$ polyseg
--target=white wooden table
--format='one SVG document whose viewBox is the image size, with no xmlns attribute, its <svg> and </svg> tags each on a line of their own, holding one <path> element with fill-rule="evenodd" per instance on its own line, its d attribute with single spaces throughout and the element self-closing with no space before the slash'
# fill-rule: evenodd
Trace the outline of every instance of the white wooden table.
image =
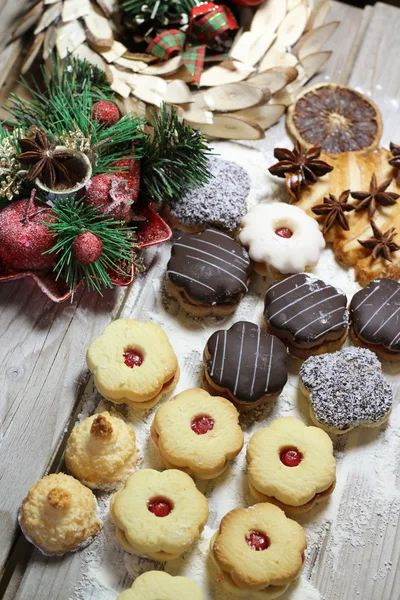
<svg viewBox="0 0 400 600">
<path fill-rule="evenodd" d="M 79 576 L 80 553 L 60 558 L 45 559 L 21 536 L 17 523 L 18 507 L 28 488 L 46 472 L 57 469 L 62 459 L 62 450 L 69 424 L 74 422 L 88 377 L 85 365 L 85 352 L 89 343 L 113 319 L 121 315 L 140 318 L 144 308 L 153 302 L 153 283 L 162 277 L 169 249 L 161 247 L 147 253 L 148 273 L 129 288 L 106 292 L 103 298 L 80 290 L 72 304 L 56 305 L 46 298 L 30 280 L 26 279 L 0 285 L 0 424 L 0 572 L 4 573 L 0 587 L 0 596 L 22 600 L 68 600 Z M 334 49 L 334 54 L 316 80 L 331 80 L 361 89 L 377 102 L 383 114 L 384 125 L 383 146 L 393 139 L 400 143 L 400 9 L 383 4 L 361 10 L 334 1 L 330 18 L 342 21 L 328 47 Z M 338 569 L 334 572 L 326 566 L 324 559 L 325 550 L 330 541 L 331 531 L 325 531 L 321 536 L 319 550 L 310 557 L 305 574 L 326 600 L 398 600 L 400 596 L 400 529 L 395 527 L 399 506 L 393 506 L 395 522 L 381 523 L 379 513 L 374 516 L 379 544 L 354 547 L 350 540 L 338 560 Z M 343 485 L 341 506 L 343 524 L 352 519 L 352 500 L 365 494 L 363 484 L 352 471 Z M 12 16 L 23 2 L 8 0 L 0 8 L 0 30 L 6 31 Z M 265 153 L 271 153 L 271 141 L 267 140 L 250 144 Z M 372 580 L 367 575 L 371 572 L 384 572 L 384 576 Z M 355 443 L 365 433 L 356 433 L 351 442 Z M 3 55 L 3 65 L 7 62 L 7 55 Z M 391 562 L 391 568 L 383 567 Z"/>
</svg>

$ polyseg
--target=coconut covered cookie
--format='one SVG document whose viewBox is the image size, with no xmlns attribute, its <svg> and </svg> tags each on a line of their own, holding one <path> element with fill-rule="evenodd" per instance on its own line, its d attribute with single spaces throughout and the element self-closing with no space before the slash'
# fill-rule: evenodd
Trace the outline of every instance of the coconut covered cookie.
<svg viewBox="0 0 400 600">
<path fill-rule="evenodd" d="M 89 487 L 95 489 L 112 489 L 122 484 L 135 469 L 138 458 L 135 433 L 132 427 L 128 426 L 123 420 L 107 412 L 103 412 L 87 418 L 75 426 L 67 443 L 65 454 L 66 465 L 71 474 Z"/>
<path fill-rule="evenodd" d="M 150 571 L 143 574 L 136 579 L 130 589 L 119 595 L 117 600 L 182 600 L 186 599 L 195 600 L 204 600 L 204 596 L 197 583 L 185 577 L 174 577 L 162 571 Z"/>
<path fill-rule="evenodd" d="M 20 526 L 25 536 L 43 553 L 47 555 L 62 555 L 67 552 L 77 550 L 88 544 L 101 528 L 101 524 L 97 516 L 97 505 L 96 498 L 90 490 L 72 477 L 62 473 L 58 473 L 44 477 L 31 487 L 22 504 L 19 516 Z"/>
</svg>

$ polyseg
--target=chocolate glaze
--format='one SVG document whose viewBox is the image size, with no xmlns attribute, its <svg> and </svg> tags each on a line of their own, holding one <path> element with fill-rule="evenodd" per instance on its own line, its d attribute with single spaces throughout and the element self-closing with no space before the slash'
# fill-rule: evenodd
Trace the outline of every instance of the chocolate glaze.
<svg viewBox="0 0 400 600">
<path fill-rule="evenodd" d="M 210 357 L 207 361 L 206 367 L 209 378 L 219 387 L 229 390 L 238 401 L 249 403 L 258 401 L 262 397 L 280 392 L 286 383 L 288 374 L 286 365 L 287 355 L 286 347 L 274 336 L 267 334 L 257 325 L 249 322 L 242 321 L 236 323 L 228 330 L 219 330 L 210 337 L 207 343 L 207 350 Z"/>
<path fill-rule="evenodd" d="M 183 235 L 172 246 L 171 257 L 167 266 L 167 276 L 172 284 L 184 290 L 189 298 L 204 304 L 236 304 L 244 293 L 248 291 L 247 282 L 250 275 L 250 260 L 246 250 L 227 235 L 213 229 L 208 229 L 203 232 Z"/>
<path fill-rule="evenodd" d="M 346 330 L 348 323 L 347 299 L 345 294 L 339 290 L 308 274 L 303 273 L 292 276 L 271 285 L 266 293 L 264 314 L 267 322 L 278 336 L 282 333 L 282 337 L 299 344 L 313 345 L 322 343 L 325 337 L 331 340 L 340 338 Z"/>
<path fill-rule="evenodd" d="M 350 315 L 353 328 L 358 337 L 368 343 L 382 345 L 391 352 L 400 352 L 400 283 L 390 279 L 382 279 L 373 281 L 366 287 L 355 294 L 351 302 L 350 309 Z"/>
</svg>

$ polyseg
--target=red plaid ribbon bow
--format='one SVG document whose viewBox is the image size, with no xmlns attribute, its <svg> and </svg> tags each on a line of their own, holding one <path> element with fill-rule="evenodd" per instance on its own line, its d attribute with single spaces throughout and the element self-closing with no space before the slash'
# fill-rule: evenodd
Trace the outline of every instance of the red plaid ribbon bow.
<svg viewBox="0 0 400 600">
<path fill-rule="evenodd" d="M 192 8 L 190 15 L 190 24 L 187 33 L 176 29 L 167 30 L 156 36 L 147 48 L 147 52 L 156 56 L 161 60 L 166 60 L 177 54 L 181 54 L 182 60 L 198 85 L 205 62 L 228 59 L 229 55 L 219 55 L 206 58 L 206 43 L 228 30 L 238 29 L 238 25 L 234 16 L 228 7 L 210 2 Z"/>
</svg>

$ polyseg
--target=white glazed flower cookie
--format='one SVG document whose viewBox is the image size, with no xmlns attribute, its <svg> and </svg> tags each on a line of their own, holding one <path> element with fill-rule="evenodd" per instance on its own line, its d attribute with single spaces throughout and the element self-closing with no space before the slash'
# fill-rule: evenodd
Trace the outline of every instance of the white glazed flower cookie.
<svg viewBox="0 0 400 600">
<path fill-rule="evenodd" d="M 298 207 L 284 203 L 258 204 L 242 219 L 242 229 L 239 235 L 240 242 L 247 248 L 255 269 L 261 275 L 270 275 L 279 277 L 301 272 L 315 266 L 319 260 L 320 252 L 325 246 L 325 241 L 317 222 Z"/>
<path fill-rule="evenodd" d="M 219 397 L 213 397 L 207 392 L 199 388 L 194 388 L 182 392 L 159 408 L 153 422 L 151 434 L 154 442 L 166 467 L 182 469 L 203 479 L 211 479 L 220 475 L 228 465 L 228 461 L 238 455 L 243 446 L 244 438 L 243 433 L 238 423 L 239 413 L 229 400 Z"/>
<path fill-rule="evenodd" d="M 136 579 L 129 590 L 125 591 L 119 595 L 117 600 L 204 600 L 204 596 L 197 583 L 185 577 L 174 577 L 162 571 L 150 571 L 143 574 Z"/>
<path fill-rule="evenodd" d="M 251 492 L 259 502 L 272 502 L 290 514 L 295 515 L 308 511 L 317 503 L 328 497 L 334 489 L 336 467 L 331 439 L 325 432 L 316 427 L 308 427 L 295 417 L 282 417 L 272 422 L 270 426 L 257 431 L 250 440 L 247 451 L 248 477 Z"/>
<path fill-rule="evenodd" d="M 48 475 L 40 480 L 30 488 L 27 495 L 23 501 L 19 516 L 20 526 L 27 539 L 46 555 L 61 555 L 80 548 L 90 542 L 92 537 L 96 535 L 101 528 L 101 524 L 97 517 L 97 505 L 96 498 L 90 490 L 72 477 L 62 473 Z"/>
<path fill-rule="evenodd" d="M 90 416 L 75 426 L 68 440 L 65 453 L 65 461 L 69 472 L 87 486 L 94 489 L 112 489 L 123 483 L 135 468 L 138 458 L 135 433 L 132 427 L 128 426 L 121 418 L 114 416 L 107 412 Z"/>
<path fill-rule="evenodd" d="M 125 403 L 134 408 L 145 409 L 153 407 L 160 399 L 163 394 L 174 389 L 179 379 L 179 368 L 176 356 L 165 332 L 160 326 L 150 322 L 139 322 L 133 319 L 119 319 L 107 326 L 102 335 L 92 342 L 87 352 L 87 363 L 94 376 L 94 381 L 97 388 L 103 396 L 115 403 Z"/>
<path fill-rule="evenodd" d="M 250 595 L 257 600 L 272 600 L 281 596 L 287 589 L 289 585 L 301 572 L 304 561 L 304 552 L 306 548 L 306 537 L 303 528 L 296 522 L 287 518 L 281 509 L 271 503 L 262 503 L 251 507 L 232 510 L 222 519 L 219 530 L 211 540 L 211 556 L 219 571 L 217 580 L 230 594 L 248 599 Z"/>
<path fill-rule="evenodd" d="M 123 487 L 111 499 L 110 512 L 112 521 L 116 527 L 116 536 L 119 543 L 127 552 L 160 561 L 167 561 L 177 558 L 198 540 L 208 518 L 208 503 L 205 497 L 199 492 L 190 476 L 180 470 L 169 470 L 161 472 L 150 469 L 143 469 L 132 474 Z"/>
</svg>

